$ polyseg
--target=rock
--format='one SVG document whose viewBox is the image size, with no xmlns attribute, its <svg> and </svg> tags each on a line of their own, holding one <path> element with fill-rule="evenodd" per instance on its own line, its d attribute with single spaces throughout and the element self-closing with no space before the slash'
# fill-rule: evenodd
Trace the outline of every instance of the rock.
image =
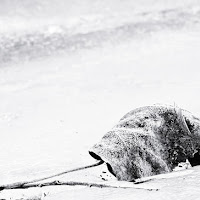
<svg viewBox="0 0 200 200">
<path fill-rule="evenodd" d="M 200 159 L 195 153 L 200 147 L 200 120 L 187 111 L 171 106 L 168 107 L 164 106 L 149 106 L 145 107 L 139 108 L 130 112 L 123 117 L 112 130 L 105 134 L 100 142 L 94 145 L 89 152 L 95 159 L 102 160 L 107 163 L 108 168 L 111 173 L 116 176 L 118 180 L 133 181 L 138 178 L 145 177 L 168 172 L 172 171 L 180 162 L 185 162 L 187 158 L 191 163 L 192 167 L 196 162 L 200 163 Z"/>
</svg>

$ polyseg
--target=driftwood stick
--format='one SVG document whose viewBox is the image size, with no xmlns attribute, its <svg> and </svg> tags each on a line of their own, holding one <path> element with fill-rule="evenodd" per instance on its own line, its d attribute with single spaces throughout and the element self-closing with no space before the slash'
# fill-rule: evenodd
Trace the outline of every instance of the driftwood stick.
<svg viewBox="0 0 200 200">
<path fill-rule="evenodd" d="M 63 181 L 52 181 L 48 182 L 39 184 L 35 183 L 37 184 L 32 183 L 34 184 L 29 184 L 22 186 L 22 188 L 37 187 L 52 186 L 59 185 L 63 185 L 74 186 L 78 185 L 82 186 L 97 187 L 102 188 L 107 187 L 114 188 L 118 188 L 118 186 L 112 186 L 104 184 L 92 183 L 84 182 L 68 181 L 67 182 Z"/>
<path fill-rule="evenodd" d="M 98 166 L 104 163 L 105 162 L 101 160 L 94 164 L 81 167 L 70 170 L 69 170 L 56 174 L 46 177 L 38 179 L 35 179 L 30 181 L 18 182 L 4 185 L 0 185 L 0 191 L 6 189 L 22 188 L 25 188 L 25 185 L 41 181 L 52 178 L 63 175 L 67 173 L 68 173 L 81 170 L 93 167 Z M 38 185 L 40 185 L 39 183 Z"/>
<path fill-rule="evenodd" d="M 111 184 L 92 183 L 86 182 L 67 181 L 49 181 L 51 182 L 40 183 L 42 184 L 36 183 L 34 183 L 23 185 L 17 189 L 25 189 L 33 187 L 37 187 L 52 186 L 62 185 L 73 186 L 78 186 L 76 185 L 83 186 L 93 187 L 102 188 L 117 188 L 126 189 L 130 188 L 146 190 L 150 191 L 154 190 L 157 191 L 160 189 L 154 188 L 146 188 L 138 187 L 134 186 L 134 183 L 131 184 L 133 185 L 129 187 L 127 186 L 119 186 L 121 185 L 116 186 Z"/>
</svg>

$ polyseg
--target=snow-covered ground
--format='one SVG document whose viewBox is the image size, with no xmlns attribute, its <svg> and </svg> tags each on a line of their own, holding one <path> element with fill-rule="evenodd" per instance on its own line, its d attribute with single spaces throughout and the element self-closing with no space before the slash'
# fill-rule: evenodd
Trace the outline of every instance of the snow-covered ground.
<svg viewBox="0 0 200 200">
<path fill-rule="evenodd" d="M 50 0 L 41 2 L 37 0 L 32 1 L 2 0 L 0 7 L 0 132 L 1 136 L 0 155 L 0 184 L 30 179 L 61 171 L 66 169 L 94 162 L 88 154 L 87 150 L 118 122 L 121 117 L 129 111 L 137 107 L 157 103 L 177 105 L 200 116 L 199 94 L 200 84 L 199 73 L 200 53 L 200 2 L 196 0 L 147 0 L 129 0 L 125 1 L 115 0 L 73 0 L 60 1 Z"/>
</svg>

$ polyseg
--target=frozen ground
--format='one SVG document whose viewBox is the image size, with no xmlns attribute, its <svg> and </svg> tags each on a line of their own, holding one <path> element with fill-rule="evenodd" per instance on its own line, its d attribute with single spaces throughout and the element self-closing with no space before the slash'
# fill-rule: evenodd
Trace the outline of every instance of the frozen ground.
<svg viewBox="0 0 200 200">
<path fill-rule="evenodd" d="M 39 177 L 93 162 L 86 151 L 101 138 L 103 134 L 113 127 L 125 113 L 137 107 L 156 103 L 175 104 L 200 116 L 199 96 L 200 82 L 199 76 L 200 50 L 200 1 L 188 0 L 177 1 L 167 0 L 155 1 L 116 1 L 112 0 L 106 1 L 62 1 L 58 4 L 54 1 L 16 1 L 3 0 L 0 6 L 0 115 L 0 131 L 2 143 L 0 147 L 0 184 L 7 183 Z M 77 188 L 72 189 L 69 198 L 79 199 L 91 189 Z M 108 189 L 98 191 L 99 199 L 109 194 Z M 123 194 L 131 197 L 131 192 L 123 190 Z M 92 177 L 96 180 L 100 175 L 93 173 Z M 75 175 L 76 181 L 81 178 Z M 90 191 L 89 195 L 95 194 Z"/>
</svg>

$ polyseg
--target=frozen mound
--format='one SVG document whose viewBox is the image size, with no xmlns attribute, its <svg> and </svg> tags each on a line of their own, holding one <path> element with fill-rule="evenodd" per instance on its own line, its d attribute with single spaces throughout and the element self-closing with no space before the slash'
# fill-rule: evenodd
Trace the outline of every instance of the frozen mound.
<svg viewBox="0 0 200 200">
<path fill-rule="evenodd" d="M 110 172 L 116 176 L 118 180 L 133 181 L 138 178 L 169 172 L 181 162 L 185 162 L 188 158 L 191 162 L 200 146 L 200 120 L 190 113 L 179 108 L 160 106 L 149 106 L 136 109 L 130 112 L 123 117 L 113 129 L 104 135 L 100 142 L 94 145 L 89 151 L 91 156 L 98 160 L 103 160 L 107 165 Z"/>
</svg>

